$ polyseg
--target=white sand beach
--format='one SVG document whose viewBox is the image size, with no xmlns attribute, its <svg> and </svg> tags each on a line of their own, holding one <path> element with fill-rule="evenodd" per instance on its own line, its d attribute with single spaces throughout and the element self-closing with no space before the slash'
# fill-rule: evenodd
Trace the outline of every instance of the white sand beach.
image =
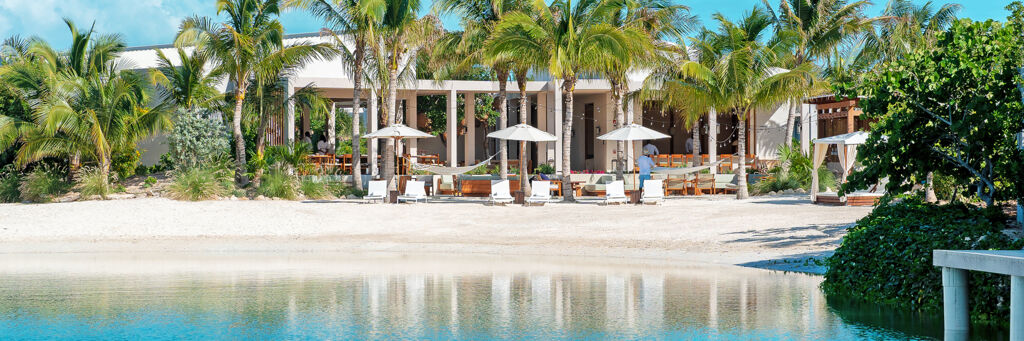
<svg viewBox="0 0 1024 341">
<path fill-rule="evenodd" d="M 828 253 L 838 246 L 847 226 L 871 211 L 869 207 L 812 206 L 806 198 L 793 196 L 735 200 L 730 197 L 697 197 L 668 200 L 661 206 L 600 206 L 592 203 L 550 204 L 543 207 L 490 207 L 478 202 L 438 202 L 396 205 L 363 204 L 352 201 L 231 201 L 183 202 L 157 198 L 27 205 L 21 204 L 0 204 L 0 253 L 64 252 L 204 252 L 241 251 L 268 252 L 372 252 L 381 251 L 505 255 L 622 257 L 666 261 L 687 261 L 726 264 L 743 264 L 769 267 L 773 264 L 787 264 Z"/>
</svg>

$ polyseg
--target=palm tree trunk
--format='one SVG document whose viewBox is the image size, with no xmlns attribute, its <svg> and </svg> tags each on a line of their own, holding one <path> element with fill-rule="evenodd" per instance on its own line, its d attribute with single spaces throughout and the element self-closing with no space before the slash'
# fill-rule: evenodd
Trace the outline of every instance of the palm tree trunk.
<svg viewBox="0 0 1024 341">
<path fill-rule="evenodd" d="M 499 90 L 498 94 L 499 110 L 498 127 L 495 129 L 499 130 L 507 128 L 508 117 L 507 110 L 507 79 L 509 75 L 509 70 L 506 68 L 500 68 L 496 71 L 498 80 Z M 505 180 L 508 176 L 508 144 L 504 141 L 498 141 L 500 167 L 499 171 L 500 179 Z"/>
<path fill-rule="evenodd" d="M 526 70 L 516 71 L 517 85 L 519 89 L 520 100 L 519 103 L 519 118 L 521 124 L 527 124 L 527 116 L 529 113 L 529 104 L 527 99 L 526 86 L 527 79 Z M 529 189 L 529 181 L 528 176 L 529 172 L 526 157 L 525 142 L 521 142 L 519 145 L 519 152 L 520 168 L 519 173 L 521 190 L 525 194 Z"/>
<path fill-rule="evenodd" d="M 259 127 L 257 132 L 256 141 L 256 151 L 257 157 L 262 157 L 264 154 L 266 142 L 266 130 L 268 129 L 269 121 L 262 113 L 262 106 L 261 111 Z M 264 171 L 264 167 L 258 167 L 254 170 L 254 174 L 252 182 L 254 187 L 258 188 L 260 185 L 262 176 Z"/>
<path fill-rule="evenodd" d="M 563 111 L 564 113 L 562 131 L 562 170 L 563 192 L 564 200 L 568 202 L 575 202 L 574 193 L 571 182 L 571 146 L 572 138 L 573 108 L 574 100 L 573 95 L 575 79 L 565 79 L 562 84 L 563 90 Z"/>
<path fill-rule="evenodd" d="M 361 192 L 363 189 L 361 178 L 360 121 L 360 114 L 362 83 L 362 72 L 365 55 L 365 42 L 362 38 L 356 41 L 355 52 L 355 62 L 353 75 L 353 96 L 351 134 L 352 138 L 352 166 L 353 186 L 356 190 Z"/>
<path fill-rule="evenodd" d="M 246 158 L 245 143 L 241 125 L 243 104 L 245 95 L 245 84 L 240 81 L 236 81 L 237 90 L 235 107 L 233 114 L 232 130 L 235 143 L 235 182 L 238 187 L 244 187 L 248 185 L 248 179 L 246 175 Z"/>
<path fill-rule="evenodd" d="M 789 111 L 787 120 L 785 140 L 785 144 L 788 148 L 792 149 L 793 145 L 793 134 L 795 129 L 795 125 L 797 113 L 795 101 L 791 100 L 789 102 Z M 783 161 L 781 165 L 784 173 L 788 173 L 789 165 L 790 167 L 788 160 L 781 160 Z"/>
<path fill-rule="evenodd" d="M 101 157 L 100 165 L 100 169 L 102 176 L 102 185 L 104 189 L 103 193 L 101 194 L 101 198 L 105 200 L 107 198 L 105 193 L 110 192 L 109 175 L 110 173 L 111 159 L 109 155 Z"/>
<path fill-rule="evenodd" d="M 700 119 L 698 119 L 693 125 L 691 134 L 692 146 L 691 156 L 693 160 L 693 167 L 697 166 L 701 164 L 700 155 L 701 146 L 700 137 Z"/>
<path fill-rule="evenodd" d="M 623 94 L 624 88 L 622 82 L 620 82 L 614 77 L 610 77 L 609 79 L 614 105 L 614 117 L 615 123 L 613 128 L 617 129 L 623 126 L 625 119 L 624 111 L 622 107 L 623 101 Z M 616 141 L 616 166 L 615 164 L 616 179 L 623 180 L 623 170 L 625 163 L 622 157 L 625 150 L 625 141 Z"/>
<path fill-rule="evenodd" d="M 739 167 L 737 173 L 737 199 L 745 199 L 749 198 L 749 192 L 748 194 L 746 175 L 747 175 L 745 166 L 746 160 L 745 152 L 746 154 L 747 129 L 746 114 L 738 120 L 738 141 Z"/>
<path fill-rule="evenodd" d="M 718 133 L 717 120 L 717 111 L 714 109 L 710 109 L 708 115 L 708 147 L 709 163 L 714 164 L 717 160 L 717 137 Z M 712 166 L 710 170 L 712 174 L 717 173 L 718 167 Z"/>
<path fill-rule="evenodd" d="M 384 158 L 384 175 L 389 184 L 389 189 L 397 190 L 397 167 L 395 158 L 396 156 L 396 140 L 392 138 L 387 139 Z M 396 120 L 397 96 L 397 67 L 389 69 L 389 81 L 387 87 L 388 91 L 386 103 L 386 122 L 388 126 L 395 124 Z M 396 55 L 391 58 L 397 58 Z"/>
</svg>

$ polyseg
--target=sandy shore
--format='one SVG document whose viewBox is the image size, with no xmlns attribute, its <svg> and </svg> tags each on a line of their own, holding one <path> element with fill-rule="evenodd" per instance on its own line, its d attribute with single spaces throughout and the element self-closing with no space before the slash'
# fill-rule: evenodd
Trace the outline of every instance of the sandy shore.
<svg viewBox="0 0 1024 341">
<path fill-rule="evenodd" d="M 274 252 L 372 252 L 381 251 L 513 255 L 617 257 L 748 265 L 784 269 L 803 266 L 807 258 L 827 254 L 837 246 L 847 226 L 868 213 L 871 208 L 815 206 L 804 197 L 774 197 L 739 201 L 725 197 L 670 199 L 662 206 L 600 206 L 592 203 L 550 204 L 543 207 L 490 207 L 478 202 L 433 202 L 428 204 L 398 205 L 363 204 L 350 201 L 241 201 L 181 202 L 158 198 L 31 205 L 0 204 L 0 253 L 105 252 L 214 252 L 235 251 Z"/>
</svg>

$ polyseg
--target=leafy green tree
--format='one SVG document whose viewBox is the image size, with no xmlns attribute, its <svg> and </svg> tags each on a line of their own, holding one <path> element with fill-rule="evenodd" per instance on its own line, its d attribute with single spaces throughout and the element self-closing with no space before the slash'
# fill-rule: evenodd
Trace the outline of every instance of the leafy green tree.
<svg viewBox="0 0 1024 341">
<path fill-rule="evenodd" d="M 594 0 L 582 0 L 574 3 L 570 0 L 556 0 L 549 7 L 539 0 L 533 3 L 532 15 L 520 12 L 509 13 L 502 17 L 487 43 L 487 58 L 495 58 L 506 56 L 535 56 L 544 62 L 539 64 L 547 68 L 550 74 L 561 79 L 563 98 L 563 150 L 562 171 L 564 188 L 570 188 L 569 177 L 571 173 L 571 144 L 574 100 L 573 95 L 577 81 L 586 74 L 600 72 L 603 66 L 614 60 L 620 61 L 628 59 L 630 44 L 622 30 L 606 21 L 606 14 L 616 8 L 613 2 Z M 567 191 L 566 200 L 573 201 L 572 191 Z"/>
<path fill-rule="evenodd" d="M 930 171 L 945 174 L 975 187 L 977 197 L 990 206 L 997 200 L 1017 198 L 1023 193 L 1024 155 L 1015 146 L 1015 134 L 1024 128 L 1024 107 L 1018 85 L 1022 81 L 1017 69 L 1023 64 L 1020 52 L 1024 45 L 1021 39 L 1021 11 L 1016 11 L 1007 26 L 993 21 L 981 22 L 958 21 L 946 32 L 937 37 L 935 48 L 920 48 L 892 62 L 880 66 L 878 73 L 869 76 L 860 93 L 868 97 L 862 102 L 866 118 L 876 120 L 867 143 L 859 148 L 857 159 L 864 168 L 853 173 L 842 191 L 847 192 L 868 187 L 888 177 L 887 192 L 891 195 L 911 191 L 916 181 L 924 180 Z"/>
<path fill-rule="evenodd" d="M 223 95 L 217 90 L 216 85 L 223 77 L 219 69 L 208 70 L 206 65 L 210 62 L 208 56 L 194 51 L 190 54 L 180 47 L 176 50 L 180 64 L 176 66 L 161 50 L 157 50 L 158 68 L 150 71 L 150 83 L 159 86 L 161 92 L 169 101 L 180 108 L 189 109 L 201 108 L 212 109 L 219 106 L 219 101 L 223 99 Z"/>
</svg>

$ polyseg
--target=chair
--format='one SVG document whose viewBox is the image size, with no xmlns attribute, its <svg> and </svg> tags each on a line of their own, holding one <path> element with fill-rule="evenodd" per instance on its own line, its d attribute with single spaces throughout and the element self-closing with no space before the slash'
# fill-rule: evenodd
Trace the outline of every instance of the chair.
<svg viewBox="0 0 1024 341">
<path fill-rule="evenodd" d="M 686 195 L 687 187 L 690 182 L 687 175 L 676 175 L 670 174 L 665 182 L 666 188 L 666 195 L 670 195 L 676 193 L 679 195 Z"/>
<path fill-rule="evenodd" d="M 369 181 L 368 187 L 368 191 L 367 195 L 362 198 L 368 202 L 375 200 L 380 200 L 382 203 L 388 194 L 387 189 L 387 182 L 382 180 L 377 181 Z"/>
<path fill-rule="evenodd" d="M 606 184 L 606 191 L 604 199 L 604 204 L 617 203 L 625 203 L 627 199 L 624 188 L 624 182 L 620 180 L 616 180 Z"/>
<path fill-rule="evenodd" d="M 427 197 L 425 191 L 425 183 L 422 181 L 411 180 L 406 182 L 405 190 L 404 194 L 399 196 L 398 199 L 399 203 L 409 201 L 417 202 L 420 200 L 427 201 Z"/>
<path fill-rule="evenodd" d="M 459 196 L 460 194 L 457 188 L 456 180 L 455 175 L 441 175 L 440 180 L 438 186 L 438 194 L 443 195 L 452 195 Z"/>
<path fill-rule="evenodd" d="M 685 167 L 685 156 L 682 154 L 672 154 L 670 157 L 670 166 L 673 167 L 679 168 L 680 167 Z"/>
<path fill-rule="evenodd" d="M 643 183 L 643 189 L 642 193 L 641 202 L 645 204 L 655 204 L 660 203 L 665 199 L 664 195 L 663 180 L 645 180 Z"/>
<path fill-rule="evenodd" d="M 709 194 L 714 194 L 715 184 L 715 179 L 714 174 L 706 174 L 700 173 L 696 175 L 696 180 L 694 186 L 696 196 L 704 194 L 704 190 L 707 190 Z"/>
<path fill-rule="evenodd" d="M 542 205 L 550 201 L 552 197 L 551 194 L 551 181 L 532 181 L 531 196 L 526 199 L 526 204 L 538 204 Z"/>
<path fill-rule="evenodd" d="M 510 193 L 509 180 L 492 180 L 491 185 L 490 202 L 493 204 L 505 204 L 513 202 L 513 198 Z"/>
</svg>

